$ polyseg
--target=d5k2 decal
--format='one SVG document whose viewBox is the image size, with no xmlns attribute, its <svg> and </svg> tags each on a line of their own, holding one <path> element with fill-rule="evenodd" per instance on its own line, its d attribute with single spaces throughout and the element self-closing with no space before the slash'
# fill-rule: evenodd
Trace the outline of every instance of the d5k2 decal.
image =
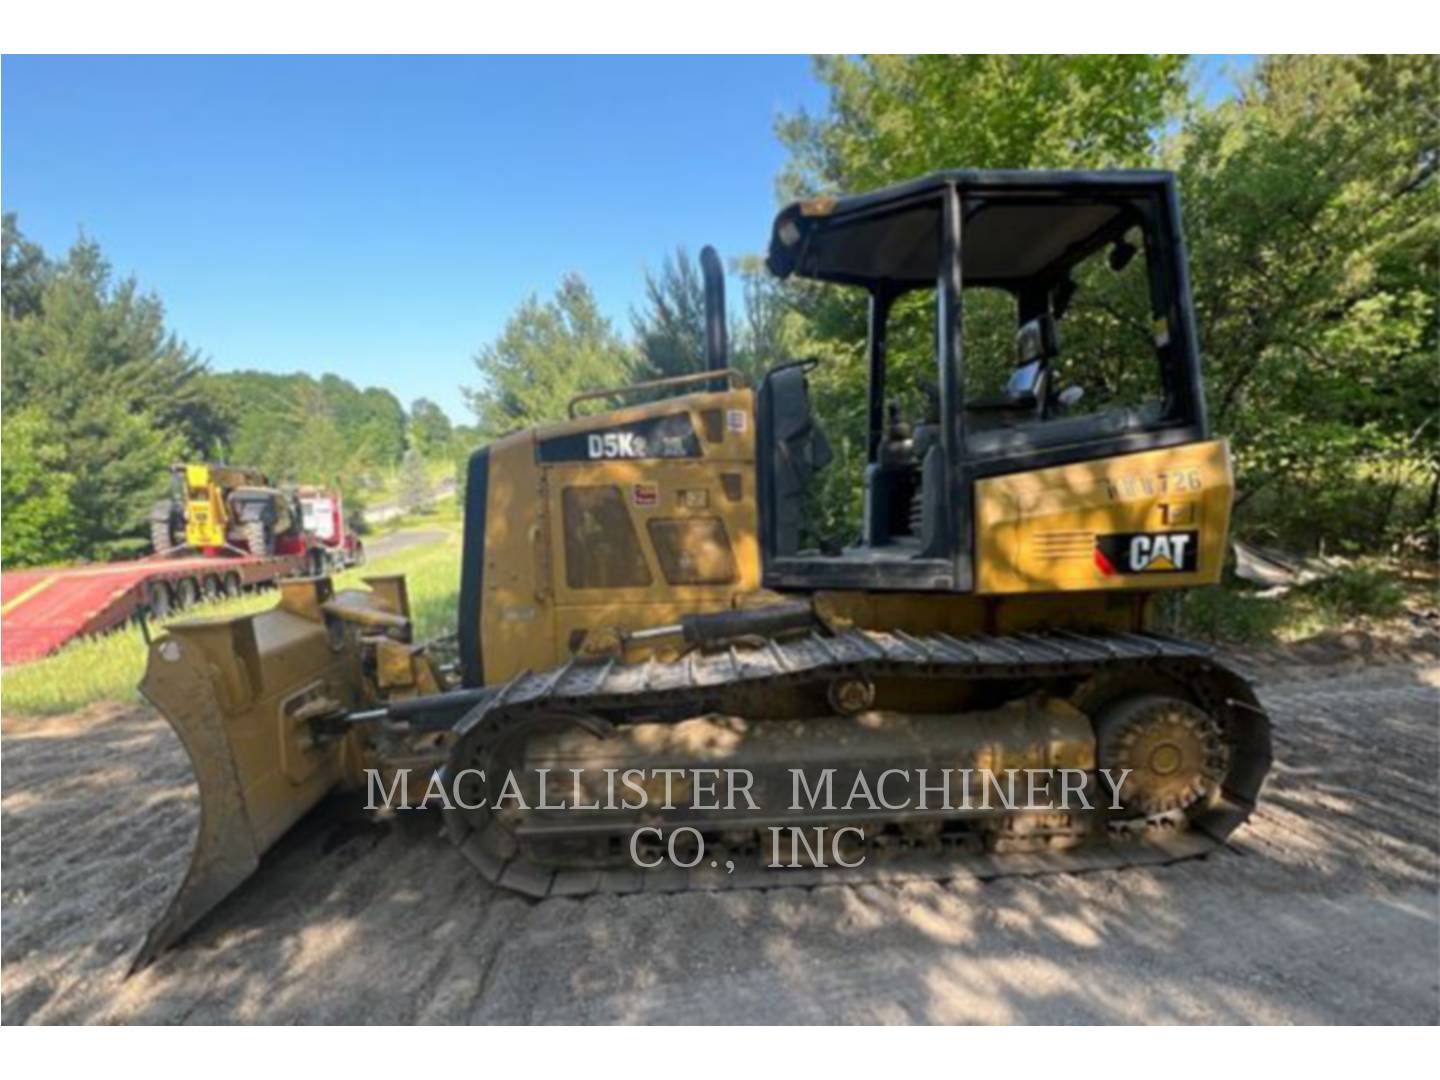
<svg viewBox="0 0 1440 1080">
<path fill-rule="evenodd" d="M 537 444 L 537 459 L 542 463 L 620 459 L 646 459 L 697 458 L 701 456 L 700 444 L 688 413 L 678 413 L 645 419 L 622 425 L 542 439 Z"/>
<path fill-rule="evenodd" d="M 1125 574 L 1194 572 L 1198 564 L 1198 531 L 1119 533 L 1097 536 L 1094 558 L 1097 568 L 1106 576 Z"/>
</svg>

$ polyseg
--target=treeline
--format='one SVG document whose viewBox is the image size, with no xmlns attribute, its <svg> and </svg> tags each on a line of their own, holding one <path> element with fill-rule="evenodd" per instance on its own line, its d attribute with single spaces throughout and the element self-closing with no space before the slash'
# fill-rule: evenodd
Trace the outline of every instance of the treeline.
<svg viewBox="0 0 1440 1080">
<path fill-rule="evenodd" d="M 1440 307 L 1439 66 L 1432 57 L 1270 57 L 1257 62 L 1229 101 L 1205 106 L 1186 58 L 1173 56 L 819 58 L 815 71 L 831 92 L 825 112 L 782 117 L 776 132 L 792 155 L 778 182 L 782 198 L 862 192 L 944 168 L 1168 168 L 1179 175 L 1212 424 L 1231 440 L 1238 472 L 1237 527 L 1242 536 L 1309 551 L 1392 552 L 1434 548 L 1440 506 Z M 466 394 L 485 436 L 560 416 L 572 394 L 637 378 L 699 370 L 703 365 L 703 292 L 697 266 L 682 250 L 649 277 L 628 338 L 600 316 L 583 278 L 568 276 L 550 300 L 530 299 L 474 358 L 482 380 Z M 812 387 L 838 457 L 826 480 L 835 514 L 818 527 L 833 538 L 855 532 L 864 449 L 865 307 L 843 291 L 771 280 L 753 257 L 733 264 L 732 337 L 738 367 L 759 370 L 782 358 L 820 357 Z M 892 386 L 933 377 L 933 328 L 926 305 L 911 302 L 892 316 Z M 1092 402 L 1123 390 L 1094 372 L 1085 389 Z"/>
<path fill-rule="evenodd" d="M 212 373 L 197 352 L 168 330 L 159 298 L 142 293 L 133 279 L 116 280 L 97 243 L 83 237 L 58 259 L 24 237 L 14 214 L 5 214 L 3 244 L 3 425 L 0 429 L 0 482 L 3 486 L 4 524 L 0 557 L 7 567 L 142 553 L 148 510 L 168 489 L 169 465 L 182 461 L 221 460 L 261 467 L 276 481 L 339 484 L 354 507 L 398 475 L 406 451 L 445 460 L 467 433 L 452 431 L 448 418 L 432 403 L 420 398 L 408 413 L 391 391 L 359 387 L 338 376 L 283 375 L 251 371 Z"/>
<path fill-rule="evenodd" d="M 482 379 L 477 387 L 461 387 L 483 438 L 493 438 L 522 426 L 564 418 L 568 401 L 580 392 L 701 371 L 705 366 L 705 311 L 703 279 L 697 261 L 682 247 L 664 259 L 658 272 L 646 272 L 643 304 L 632 313 L 629 337 L 602 315 L 587 281 L 575 272 L 564 277 L 551 298 L 528 297 L 514 313 L 497 338 L 481 347 L 474 360 Z M 800 316 L 786 307 L 777 285 L 766 275 L 757 256 L 735 259 L 729 270 L 742 286 L 738 304 L 733 296 L 728 331 L 732 366 L 754 376 L 786 357 L 784 326 Z"/>
<path fill-rule="evenodd" d="M 1431 57 L 1270 57 L 1257 63 L 1230 100 L 1204 105 L 1186 58 L 1170 56 L 820 58 L 815 72 L 831 93 L 824 112 L 782 117 L 776 132 L 791 154 L 777 186 L 783 199 L 828 192 L 862 192 L 943 168 L 1168 168 L 1178 173 L 1212 424 L 1231 439 L 1237 466 L 1239 534 L 1306 551 L 1401 552 L 1433 547 L 1440 518 L 1440 206 L 1440 65 Z M 128 553 L 142 546 L 144 516 L 174 460 L 222 457 L 268 469 L 277 479 L 339 481 L 352 501 L 424 478 L 422 461 L 461 460 L 475 443 L 530 424 L 563 418 L 567 401 L 581 391 L 702 369 L 704 362 L 703 284 L 696 260 L 682 248 L 663 260 L 624 329 L 604 317 L 583 277 L 569 274 L 549 297 L 531 296 L 474 358 L 480 380 L 464 392 L 476 426 L 453 429 L 442 411 L 422 398 L 407 411 L 391 393 L 326 376 L 209 372 L 198 354 L 166 328 L 160 301 L 113 277 L 97 245 L 83 238 L 56 260 L 25 239 L 9 214 L 3 228 L 3 561 L 10 565 Z M 833 539 L 855 532 L 864 446 L 864 306 L 836 290 L 771 279 L 753 253 L 730 263 L 732 363 L 754 375 L 782 359 L 818 357 L 814 394 L 837 455 L 825 481 L 834 513 L 816 528 Z M 933 328 L 925 304 L 903 303 L 892 318 L 890 361 L 895 387 L 933 377 Z M 1084 387 L 1093 402 L 1122 389 L 1099 366 Z"/>
<path fill-rule="evenodd" d="M 278 481 L 362 479 L 366 469 L 398 465 L 405 448 L 407 415 L 400 401 L 390 391 L 373 387 L 362 390 L 337 375 L 279 374 L 251 371 L 206 374 L 204 379 L 207 389 L 230 420 L 226 446 L 231 460 L 257 465 Z"/>
</svg>

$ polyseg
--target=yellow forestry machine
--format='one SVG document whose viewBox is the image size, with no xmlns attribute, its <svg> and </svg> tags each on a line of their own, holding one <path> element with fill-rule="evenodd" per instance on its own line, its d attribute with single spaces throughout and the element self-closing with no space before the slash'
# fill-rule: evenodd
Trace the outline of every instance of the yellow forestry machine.
<svg viewBox="0 0 1440 1080">
<path fill-rule="evenodd" d="M 155 504 L 150 517 L 152 547 L 157 554 L 184 548 L 209 553 L 227 549 L 242 550 L 259 557 L 305 549 L 300 539 L 301 517 L 294 495 L 272 486 L 265 474 L 254 468 L 221 464 L 184 464 L 172 466 L 171 496 Z"/>
<path fill-rule="evenodd" d="M 768 248 L 769 271 L 866 304 L 868 392 L 855 385 L 856 415 L 868 416 L 861 535 L 841 544 L 817 534 L 815 502 L 834 454 L 811 402 L 813 359 L 775 365 L 753 389 L 728 364 L 721 264 L 706 248 L 707 370 L 580 396 L 568 420 L 512 433 L 476 453 L 468 463 L 456 671 L 415 640 L 404 578 L 369 578 L 370 589 L 335 591 L 327 577 L 285 582 L 277 608 L 259 615 L 175 624 L 152 644 L 142 690 L 176 729 L 196 768 L 203 814 L 186 880 L 136 959 L 147 963 L 257 869 L 261 854 L 334 787 L 353 784 L 363 794 L 440 783 L 432 804 L 454 844 L 488 882 L 532 896 L 1081 870 L 1167 862 L 1210 852 L 1250 815 L 1271 760 L 1268 721 L 1249 685 L 1201 646 L 1157 631 L 1165 595 L 1218 581 L 1233 499 L 1230 454 L 1208 428 L 1175 183 L 1169 173 L 948 171 L 861 196 L 798 201 L 778 213 Z M 1076 810 L 950 799 L 846 799 L 917 767 L 941 772 L 1069 769 L 1098 796 Z M 771 830 L 798 826 L 844 833 L 837 866 L 796 842 L 776 860 Z M 666 799 L 597 799 L 607 780 L 634 774 L 647 793 L 674 781 Z M 746 796 L 718 808 L 707 770 L 748 773 Z M 795 771 L 832 786 L 836 805 L 793 800 Z M 542 776 L 578 777 L 558 803 L 530 788 Z M 912 362 L 927 337 L 934 347 L 922 371 Z M 1111 799 L 1100 774 L 1123 778 Z"/>
</svg>

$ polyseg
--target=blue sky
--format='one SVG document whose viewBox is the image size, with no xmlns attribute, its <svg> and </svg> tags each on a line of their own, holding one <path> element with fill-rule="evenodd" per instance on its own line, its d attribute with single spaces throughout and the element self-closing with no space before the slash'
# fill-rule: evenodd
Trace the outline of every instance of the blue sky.
<svg viewBox="0 0 1440 1080">
<path fill-rule="evenodd" d="M 83 229 L 100 243 L 116 268 L 161 295 L 175 330 L 221 369 L 335 371 L 360 385 L 386 385 L 406 402 L 429 396 L 459 420 L 467 417 L 458 386 L 476 380 L 471 358 L 526 294 L 549 291 L 566 270 L 583 272 L 606 312 L 624 330 L 644 273 L 676 245 L 714 244 L 727 256 L 761 250 L 775 206 L 775 178 L 786 157 L 772 130 L 776 117 L 802 106 L 822 110 L 826 98 L 805 58 L 446 59 L 442 58 L 3 58 L 3 205 L 19 214 L 22 231 L 56 253 Z M 1229 91 L 1223 64 L 1204 65 L 1207 97 Z"/>
</svg>

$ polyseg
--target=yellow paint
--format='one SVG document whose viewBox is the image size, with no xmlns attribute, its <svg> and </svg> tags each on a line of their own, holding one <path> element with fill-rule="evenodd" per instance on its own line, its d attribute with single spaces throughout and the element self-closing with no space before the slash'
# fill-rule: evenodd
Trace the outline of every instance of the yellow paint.
<svg viewBox="0 0 1440 1080">
<path fill-rule="evenodd" d="M 228 514 L 225 504 L 220 479 L 213 476 L 210 466 L 201 464 L 189 464 L 184 467 L 186 490 L 185 528 L 187 545 L 199 548 L 224 546 L 227 538 Z"/>
<path fill-rule="evenodd" d="M 1233 492 L 1231 464 L 1226 442 L 1217 440 L 980 480 L 976 485 L 976 589 L 980 594 L 995 594 L 1179 588 L 1216 583 L 1223 563 Z M 1170 532 L 1198 531 L 1198 557 L 1195 571 L 1105 575 L 1095 561 L 1096 537 L 1113 533 Z"/>
<path fill-rule="evenodd" d="M 1145 626 L 1145 600 L 1143 594 L 1108 592 L 1029 594 L 987 598 L 973 594 L 921 592 L 907 593 L 870 593 L 858 591 L 822 591 L 815 594 L 815 605 L 825 619 L 838 619 L 864 629 L 892 631 L 897 629 L 914 634 L 948 633 L 953 635 L 1002 634 L 1060 628 L 1084 631 L 1112 630 L 1133 631 Z"/>
<path fill-rule="evenodd" d="M 673 623 L 686 614 L 729 609 L 761 587 L 754 440 L 754 395 L 746 388 L 672 398 L 518 433 L 491 446 L 485 535 L 465 538 L 485 550 L 480 632 L 487 684 L 502 681 L 524 670 L 545 670 L 569 658 L 577 640 L 589 631 L 638 629 Z M 1220 575 L 1233 486 L 1227 447 L 1215 441 L 982 480 L 976 486 L 976 590 L 973 594 L 821 592 L 816 599 L 834 614 L 861 626 L 914 632 L 1007 633 L 1050 628 L 1134 630 L 1145 626 L 1152 591 L 1212 583 Z M 566 487 L 618 488 L 649 574 L 649 584 L 620 587 L 571 587 L 584 576 L 567 574 L 563 513 Z M 688 409 L 703 454 L 699 459 L 589 460 L 538 464 L 536 441 L 638 422 Z M 666 580 L 647 525 L 656 518 L 719 517 L 734 553 L 737 580 L 719 585 L 672 585 Z M 1103 575 L 1095 560 L 1097 535 L 1173 531 L 1198 531 L 1196 571 Z M 743 412 L 744 424 L 706 425 L 702 416 L 711 410 Z M 738 500 L 726 493 L 725 475 L 739 476 Z"/>
<path fill-rule="evenodd" d="M 60 575 L 51 575 L 44 578 L 0 607 L 0 616 L 8 614 L 52 585 L 58 579 Z"/>
<path fill-rule="evenodd" d="M 484 544 L 484 581 L 481 614 L 485 682 L 503 680 L 522 670 L 542 670 L 570 657 L 573 633 L 601 627 L 637 629 L 676 621 L 682 614 L 731 608 L 737 596 L 760 588 L 760 567 L 754 457 L 754 394 L 743 388 L 674 397 L 518 433 L 491 445 L 485 537 L 466 537 L 466 543 Z M 570 588 L 562 526 L 563 490 L 569 486 L 618 486 L 651 577 L 649 586 L 626 588 Z M 687 410 L 701 447 L 702 458 L 581 461 L 537 464 L 535 444 L 538 440 L 642 421 Z M 722 522 L 736 562 L 736 581 L 720 585 L 669 585 L 657 558 L 648 527 L 650 520 L 716 516 Z M 728 498 L 721 476 L 736 473 L 742 478 L 740 499 Z M 719 440 L 711 442 L 703 414 L 720 410 Z M 744 425 L 729 423 L 732 411 L 744 414 Z"/>
</svg>

